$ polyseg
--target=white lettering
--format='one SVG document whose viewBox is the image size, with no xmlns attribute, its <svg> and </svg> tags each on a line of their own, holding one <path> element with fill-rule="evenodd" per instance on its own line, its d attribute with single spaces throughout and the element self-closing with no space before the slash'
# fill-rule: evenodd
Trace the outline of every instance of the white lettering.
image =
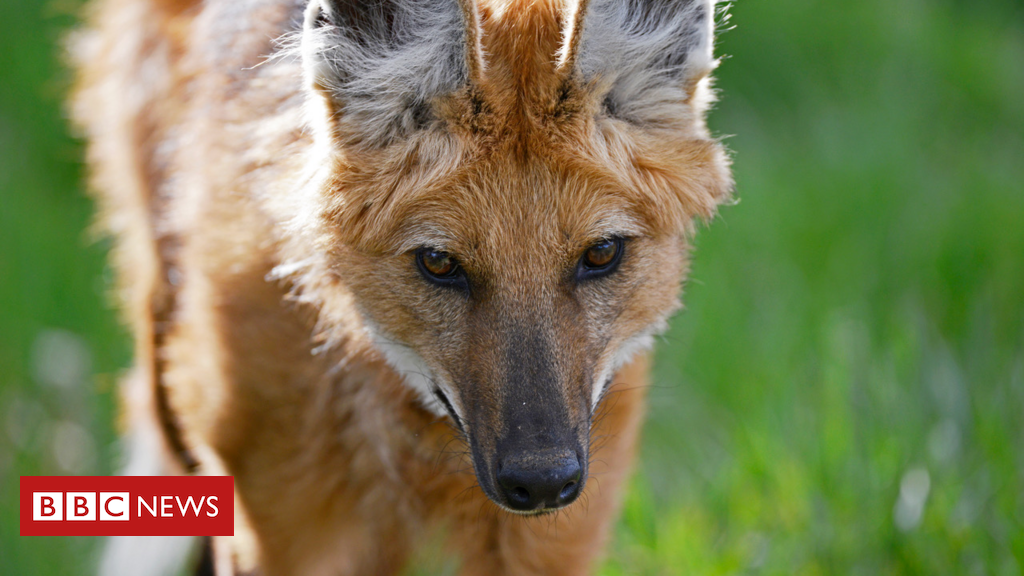
<svg viewBox="0 0 1024 576">
<path fill-rule="evenodd" d="M 160 517 L 173 517 L 173 496 L 161 496 L 161 512 Z"/>
<path fill-rule="evenodd" d="M 141 518 L 142 516 L 142 510 L 144 506 L 153 518 L 157 517 L 157 498 L 155 497 L 153 498 L 152 507 L 150 507 L 148 502 L 144 498 L 140 496 L 138 499 L 138 512 L 137 516 Z"/>
<path fill-rule="evenodd" d="M 214 502 L 218 500 L 218 496 L 210 496 L 207 500 L 207 505 L 212 509 L 212 513 L 208 511 L 207 516 L 212 518 L 218 516 L 219 512 L 219 509 Z"/>
<path fill-rule="evenodd" d="M 202 497 L 197 505 L 192 496 L 189 496 L 184 505 L 182 503 L 179 497 L 175 497 L 177 504 L 183 518 L 186 514 L 186 509 L 192 508 L 194 516 L 198 517 L 199 511 L 203 506 L 206 496 Z"/>
</svg>

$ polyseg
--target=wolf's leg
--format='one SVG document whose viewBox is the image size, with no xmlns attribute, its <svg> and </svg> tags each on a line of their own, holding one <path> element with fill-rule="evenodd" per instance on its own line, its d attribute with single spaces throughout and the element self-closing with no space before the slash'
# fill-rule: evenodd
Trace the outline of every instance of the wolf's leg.
<svg viewBox="0 0 1024 576">
<path fill-rule="evenodd" d="M 137 369 L 121 383 L 123 393 L 122 408 L 126 413 L 124 417 L 128 429 L 126 437 L 122 440 L 123 452 L 122 475 L 135 476 L 171 475 L 184 473 L 162 437 L 162 430 L 155 415 L 152 396 L 153 388 L 143 369 Z M 99 576 L 168 576 L 180 574 L 192 557 L 196 539 L 191 537 L 143 536 L 119 536 L 108 538 L 105 544 L 98 572 Z"/>
</svg>

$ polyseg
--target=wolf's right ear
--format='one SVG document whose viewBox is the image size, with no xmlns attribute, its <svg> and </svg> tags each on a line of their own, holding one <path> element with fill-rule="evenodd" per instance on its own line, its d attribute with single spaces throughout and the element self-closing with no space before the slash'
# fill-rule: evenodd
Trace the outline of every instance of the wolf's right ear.
<svg viewBox="0 0 1024 576">
<path fill-rule="evenodd" d="M 329 132 L 346 144 L 370 147 L 381 147 L 427 127 L 434 121 L 432 104 L 438 96 L 449 94 L 478 79 L 483 70 L 479 18 L 474 0 L 311 0 L 306 9 L 301 44 L 302 56 L 307 84 L 324 105 Z"/>
</svg>

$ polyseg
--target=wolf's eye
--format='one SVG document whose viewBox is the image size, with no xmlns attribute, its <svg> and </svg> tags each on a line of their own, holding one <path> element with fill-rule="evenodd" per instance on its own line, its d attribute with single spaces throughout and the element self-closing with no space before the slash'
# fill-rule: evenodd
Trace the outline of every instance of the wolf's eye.
<svg viewBox="0 0 1024 576">
<path fill-rule="evenodd" d="M 422 248 L 416 252 L 416 261 L 421 274 L 428 280 L 434 283 L 447 286 L 468 287 L 465 277 L 456 259 L 446 252 L 430 248 Z"/>
<path fill-rule="evenodd" d="M 588 248 L 581 258 L 577 273 L 580 280 L 599 277 L 609 274 L 615 270 L 621 260 L 624 249 L 624 244 L 622 238 L 613 238 L 600 241 Z"/>
<path fill-rule="evenodd" d="M 432 276 L 437 277 L 445 277 L 450 275 L 455 270 L 456 266 L 454 259 L 448 253 L 432 250 L 424 250 L 420 252 L 420 260 L 426 272 Z"/>
</svg>

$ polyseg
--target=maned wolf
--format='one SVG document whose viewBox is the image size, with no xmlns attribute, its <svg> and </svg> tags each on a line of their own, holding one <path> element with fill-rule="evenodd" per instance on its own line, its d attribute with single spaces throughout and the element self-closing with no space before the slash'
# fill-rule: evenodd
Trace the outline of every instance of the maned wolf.
<svg viewBox="0 0 1024 576">
<path fill-rule="evenodd" d="M 694 220 L 711 217 L 733 188 L 725 150 L 706 130 L 716 5 L 709 0 L 93 0 L 88 27 L 71 43 L 79 76 L 73 112 L 89 141 L 88 153 L 105 227 L 117 238 L 113 256 L 127 318 L 134 332 L 136 366 L 124 385 L 130 474 L 231 474 L 236 479 L 236 534 L 210 542 L 199 569 L 224 574 L 395 574 L 427 545 L 457 558 L 462 574 L 585 574 L 594 569 L 614 519 L 637 440 L 650 344 L 677 305 Z M 103 563 L 106 573 L 142 574 L 177 569 L 155 542 L 114 540 Z"/>
</svg>

